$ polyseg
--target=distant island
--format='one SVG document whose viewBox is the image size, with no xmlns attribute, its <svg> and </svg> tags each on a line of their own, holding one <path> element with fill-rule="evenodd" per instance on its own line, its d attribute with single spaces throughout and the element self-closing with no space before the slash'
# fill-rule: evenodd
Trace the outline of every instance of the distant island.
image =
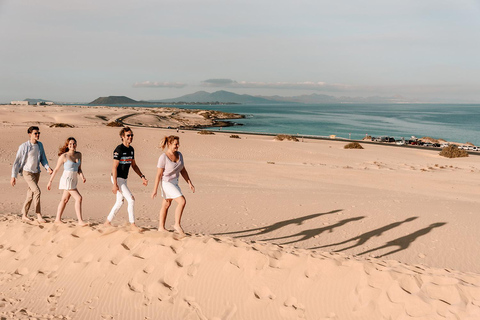
<svg viewBox="0 0 480 320">
<path fill-rule="evenodd" d="M 146 105 L 150 104 L 161 105 L 186 105 L 184 104 L 193 105 L 209 105 L 232 104 L 239 104 L 235 102 L 211 101 L 151 101 L 137 101 L 125 96 L 109 96 L 107 97 L 100 97 L 89 103 L 89 105 Z"/>
<path fill-rule="evenodd" d="M 368 104 L 389 103 L 414 103 L 420 101 L 410 100 L 398 95 L 390 97 L 382 97 L 378 96 L 366 97 L 350 97 L 346 96 L 338 97 L 322 94 L 312 93 L 314 94 L 288 97 L 278 96 L 255 96 L 244 94 L 238 94 L 222 90 L 211 93 L 203 91 L 200 91 L 171 99 L 157 100 L 148 102 L 160 103 L 201 102 L 213 101 L 224 102 L 231 102 L 239 104 L 293 104 L 316 104 L 349 103 L 364 103 Z"/>
<path fill-rule="evenodd" d="M 386 103 L 390 104 L 401 103 L 429 103 L 424 101 L 408 99 L 398 95 L 389 97 L 374 96 L 368 97 L 354 97 L 344 96 L 338 97 L 322 94 L 312 93 L 314 94 L 287 97 L 275 95 L 276 96 L 255 96 L 244 94 L 238 94 L 222 90 L 210 93 L 205 91 L 200 91 L 175 98 L 158 100 L 141 100 L 137 101 L 126 96 L 114 96 L 100 97 L 86 104 L 91 105 L 124 105 L 128 106 L 143 105 L 225 105 L 248 104 L 352 104 L 356 103 L 367 104 L 375 104 Z M 53 100 L 33 99 L 24 99 L 31 104 L 35 104 L 38 102 L 51 101 Z"/>
</svg>

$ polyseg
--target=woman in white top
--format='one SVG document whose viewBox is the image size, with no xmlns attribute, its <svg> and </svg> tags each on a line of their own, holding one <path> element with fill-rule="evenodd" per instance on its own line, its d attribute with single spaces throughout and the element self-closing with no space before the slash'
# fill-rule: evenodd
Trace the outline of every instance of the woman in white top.
<svg viewBox="0 0 480 320">
<path fill-rule="evenodd" d="M 182 154 L 178 151 L 179 147 L 179 137 L 171 135 L 163 138 L 160 145 L 162 149 L 168 148 L 159 158 L 157 166 L 158 169 L 152 194 L 152 200 L 156 197 L 159 184 L 161 180 L 162 197 L 163 197 L 162 205 L 159 216 L 159 231 L 166 231 L 165 224 L 168 211 L 173 199 L 177 203 L 177 207 L 175 211 L 175 223 L 173 229 L 183 237 L 185 234 L 181 226 L 181 218 L 186 204 L 186 200 L 182 193 L 180 188 L 178 185 L 178 180 L 180 173 L 189 185 L 191 190 L 195 193 L 195 188 L 190 179 L 187 171 L 184 165 Z"/>
<path fill-rule="evenodd" d="M 81 168 L 82 154 L 76 151 L 77 143 L 76 139 L 70 136 L 59 150 L 59 158 L 56 166 L 50 178 L 47 188 L 50 191 L 53 179 L 63 164 L 64 171 L 60 180 L 59 189 L 64 190 L 61 201 L 58 206 L 55 222 L 60 224 L 65 207 L 72 195 L 75 200 L 75 209 L 78 221 L 78 225 L 83 226 L 88 224 L 83 221 L 82 214 L 82 197 L 77 188 L 78 174 L 85 184 L 86 180 Z"/>
</svg>

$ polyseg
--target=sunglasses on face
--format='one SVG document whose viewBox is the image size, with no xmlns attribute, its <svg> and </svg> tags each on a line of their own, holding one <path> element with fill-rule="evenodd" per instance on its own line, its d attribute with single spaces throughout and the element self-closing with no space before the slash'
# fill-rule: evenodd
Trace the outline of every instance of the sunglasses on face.
<svg viewBox="0 0 480 320">
<path fill-rule="evenodd" d="M 35 132 L 32 134 L 36 135 L 40 135 L 40 132 Z"/>
<path fill-rule="evenodd" d="M 126 137 L 133 137 L 135 135 L 131 134 L 127 134 Z"/>
</svg>

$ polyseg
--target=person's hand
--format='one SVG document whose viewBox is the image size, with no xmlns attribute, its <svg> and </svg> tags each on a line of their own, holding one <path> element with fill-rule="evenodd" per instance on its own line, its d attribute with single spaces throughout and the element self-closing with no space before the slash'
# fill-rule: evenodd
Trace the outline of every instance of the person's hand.
<svg viewBox="0 0 480 320">
<path fill-rule="evenodd" d="M 83 183 L 86 183 L 86 179 L 87 178 L 83 177 Z"/>
<path fill-rule="evenodd" d="M 47 190 L 51 190 L 51 186 L 52 182 L 50 180 L 49 183 L 47 185 Z"/>
<path fill-rule="evenodd" d="M 154 199 L 157 195 L 157 191 L 153 191 L 151 195 L 151 198 Z"/>
<path fill-rule="evenodd" d="M 16 178 L 12 177 L 11 179 L 11 183 L 12 187 L 14 187 L 16 183 Z"/>
<path fill-rule="evenodd" d="M 144 186 L 147 186 L 148 184 L 148 180 L 144 177 L 142 177 L 142 182 Z"/>
<path fill-rule="evenodd" d="M 114 184 L 116 185 L 113 185 L 112 190 L 113 194 L 116 194 L 118 191 L 119 190 L 118 185 Z"/>
<path fill-rule="evenodd" d="M 194 185 L 190 182 L 189 184 L 190 188 L 191 189 L 193 193 L 195 193 L 195 189 Z"/>
<path fill-rule="evenodd" d="M 53 171 L 51 168 L 48 168 L 47 171 L 50 175 L 54 172 Z"/>
</svg>

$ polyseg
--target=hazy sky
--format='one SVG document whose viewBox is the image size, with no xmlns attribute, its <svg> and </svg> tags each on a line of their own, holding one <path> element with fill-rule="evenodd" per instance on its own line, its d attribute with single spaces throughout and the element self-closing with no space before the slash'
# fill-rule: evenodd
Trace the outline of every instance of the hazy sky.
<svg viewBox="0 0 480 320">
<path fill-rule="evenodd" d="M 123 95 L 139 100 L 171 98 L 201 90 L 209 91 L 224 90 L 242 94 L 288 96 L 314 93 L 341 96 L 399 95 L 427 100 L 443 99 L 480 102 L 480 0 L 377 0 L 352 1 L 310 0 L 274 1 L 184 0 L 81 0 L 0 0 L 0 102 L 37 98 L 69 102 L 89 102 L 100 96 Z"/>
</svg>

